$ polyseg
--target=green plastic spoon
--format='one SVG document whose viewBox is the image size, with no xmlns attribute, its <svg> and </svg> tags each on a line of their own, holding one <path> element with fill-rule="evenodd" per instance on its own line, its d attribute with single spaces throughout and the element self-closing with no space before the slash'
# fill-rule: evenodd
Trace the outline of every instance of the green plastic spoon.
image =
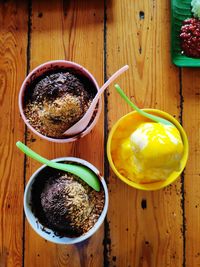
<svg viewBox="0 0 200 267">
<path fill-rule="evenodd" d="M 174 126 L 174 124 L 173 124 L 167 120 L 162 118 L 148 113 L 144 111 L 139 108 L 133 103 L 130 100 L 123 91 L 118 84 L 115 84 L 115 87 L 117 91 L 126 102 L 134 109 L 140 114 L 145 117 L 157 122 L 160 123 L 167 125 Z"/>
<path fill-rule="evenodd" d="M 98 179 L 97 175 L 88 168 L 84 166 L 75 165 L 69 164 L 57 163 L 49 160 L 41 156 L 32 150 L 22 143 L 23 142 L 18 141 L 16 144 L 17 147 L 28 156 L 36 160 L 41 163 L 53 168 L 61 170 L 74 174 L 84 181 L 91 187 L 95 190 L 98 191 L 100 191 L 100 183 Z"/>
</svg>

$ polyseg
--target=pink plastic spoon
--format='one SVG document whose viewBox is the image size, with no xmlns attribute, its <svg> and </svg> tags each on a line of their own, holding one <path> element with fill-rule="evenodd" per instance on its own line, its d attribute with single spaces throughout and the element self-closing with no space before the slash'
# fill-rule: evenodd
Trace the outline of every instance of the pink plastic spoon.
<svg viewBox="0 0 200 267">
<path fill-rule="evenodd" d="M 129 67 L 130 66 L 126 65 L 120 69 L 111 76 L 106 82 L 98 91 L 91 104 L 89 108 L 83 117 L 75 124 L 63 133 L 65 134 L 63 135 L 67 135 L 69 136 L 77 134 L 83 131 L 87 126 L 91 119 L 96 106 L 100 97 L 103 93 L 106 88 L 119 76 L 129 68 Z"/>
</svg>

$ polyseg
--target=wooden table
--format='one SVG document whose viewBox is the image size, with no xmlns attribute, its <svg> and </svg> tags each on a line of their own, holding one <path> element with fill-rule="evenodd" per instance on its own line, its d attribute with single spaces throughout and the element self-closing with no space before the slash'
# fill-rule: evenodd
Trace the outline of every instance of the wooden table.
<svg viewBox="0 0 200 267">
<path fill-rule="evenodd" d="M 140 0 L 108 0 L 100 1 L 86 0 L 72 1 L 51 0 L 19 1 L 1 1 L 0 2 L 0 129 L 1 164 L 0 173 L 0 266 L 52 267 L 56 266 L 83 267 L 93 266 L 138 267 L 196 267 L 200 266 L 200 137 L 200 70 L 189 68 L 180 69 L 172 65 L 170 58 L 170 0 Z M 117 119 L 131 110 L 117 94 L 112 84 L 104 97 L 104 109 L 98 124 L 90 134 L 78 142 L 64 145 L 50 143 L 35 136 L 25 127 L 18 110 L 18 93 L 23 80 L 28 72 L 41 63 L 54 59 L 65 59 L 74 61 L 83 65 L 95 76 L 100 85 L 119 68 L 127 63 L 130 67 L 129 71 L 118 79 L 118 83 L 138 106 L 156 108 L 169 112 L 182 123 L 189 137 L 190 155 L 185 173 L 172 185 L 163 190 L 152 192 L 138 191 L 121 182 L 110 169 L 106 157 L 105 149 L 108 132 Z M 74 246 L 63 246 L 50 243 L 39 237 L 28 224 L 23 212 L 23 194 L 24 188 L 31 175 L 41 164 L 25 157 L 15 146 L 17 139 L 26 142 L 28 146 L 49 159 L 64 156 L 75 156 L 83 158 L 94 164 L 104 173 L 109 189 L 110 198 L 109 209 L 105 223 L 97 233 L 85 243 Z"/>
</svg>

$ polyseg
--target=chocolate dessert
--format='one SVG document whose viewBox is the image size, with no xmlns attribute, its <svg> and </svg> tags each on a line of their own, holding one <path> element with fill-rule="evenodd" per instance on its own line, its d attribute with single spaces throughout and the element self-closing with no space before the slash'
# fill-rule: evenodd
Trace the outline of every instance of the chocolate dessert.
<svg viewBox="0 0 200 267">
<path fill-rule="evenodd" d="M 29 87 L 25 96 L 24 114 L 32 127 L 40 133 L 46 136 L 56 138 L 64 138 L 63 133 L 69 128 L 82 118 L 89 107 L 93 98 L 96 93 L 96 87 L 87 79 L 69 70 L 67 71 L 62 70 L 55 73 L 50 73 L 38 79 Z"/>
<path fill-rule="evenodd" d="M 33 212 L 43 226 L 47 227 L 55 232 L 55 234 L 60 236 L 75 237 L 79 236 L 87 232 L 95 224 L 102 212 L 104 205 L 104 192 L 102 187 L 100 192 L 95 191 L 79 178 L 71 174 L 46 167 L 46 168 L 42 170 L 36 179 L 33 185 L 31 195 L 32 193 L 31 201 Z"/>
</svg>

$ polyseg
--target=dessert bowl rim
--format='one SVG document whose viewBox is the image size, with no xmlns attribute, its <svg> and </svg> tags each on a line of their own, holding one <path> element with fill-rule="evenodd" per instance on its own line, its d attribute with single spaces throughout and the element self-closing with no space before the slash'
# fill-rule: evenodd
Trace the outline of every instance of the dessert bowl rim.
<svg viewBox="0 0 200 267">
<path fill-rule="evenodd" d="M 24 211 L 27 219 L 32 228 L 38 235 L 47 240 L 54 243 L 59 244 L 73 244 L 81 242 L 87 239 L 93 235 L 99 228 L 103 222 L 107 213 L 108 207 L 109 196 L 108 195 L 108 189 L 104 178 L 99 171 L 94 165 L 87 161 L 83 159 L 75 157 L 62 157 L 51 160 L 55 162 L 68 161 L 75 163 L 81 164 L 89 168 L 98 175 L 101 184 L 104 191 L 105 198 L 104 207 L 98 219 L 94 225 L 89 231 L 82 235 L 77 237 L 60 237 L 55 235 L 54 231 L 42 225 L 32 211 L 31 204 L 31 192 L 32 186 L 38 175 L 43 169 L 47 167 L 46 165 L 43 165 L 34 172 L 31 176 L 25 188 L 23 204 L 24 204 Z"/>
<path fill-rule="evenodd" d="M 138 112 L 136 111 L 132 111 L 130 112 L 118 119 L 112 127 L 108 137 L 107 146 L 107 157 L 112 170 L 119 179 L 127 184 L 132 187 L 138 189 L 148 191 L 152 191 L 161 189 L 167 186 L 176 181 L 185 168 L 187 161 L 189 152 L 189 148 L 188 139 L 185 131 L 181 125 L 173 116 L 166 112 L 158 109 L 145 108 L 141 110 L 161 116 L 166 119 L 170 121 L 176 126 L 179 131 L 180 132 L 184 147 L 184 152 L 181 161 L 181 168 L 179 171 L 175 171 L 164 181 L 155 182 L 151 183 L 142 183 L 140 184 L 130 180 L 121 174 L 119 172 L 115 166 L 115 165 L 112 159 L 111 150 L 111 145 L 113 136 L 118 126 L 124 119 L 132 114 L 136 114 Z"/>
<path fill-rule="evenodd" d="M 64 138 L 55 138 L 46 136 L 37 131 L 28 121 L 24 113 L 23 104 L 24 106 L 24 98 L 25 92 L 27 89 L 27 85 L 34 74 L 35 73 L 41 69 L 46 67 L 52 64 L 52 65 L 63 64 L 70 65 L 67 67 L 66 65 L 66 68 L 72 69 L 74 65 L 75 69 L 77 69 L 84 72 L 88 75 L 88 77 L 93 83 L 97 91 L 100 89 L 100 88 L 94 76 L 84 67 L 76 62 L 64 60 L 52 60 L 43 63 L 34 68 L 25 78 L 22 84 L 19 92 L 18 103 L 20 114 L 24 122 L 31 131 L 35 134 L 41 138 L 51 142 L 62 143 L 73 142 L 83 137 L 91 131 L 96 124 L 100 116 L 102 108 L 102 101 L 101 97 L 98 103 L 98 108 L 94 118 L 90 125 L 87 126 L 85 130 L 78 134 Z"/>
</svg>

